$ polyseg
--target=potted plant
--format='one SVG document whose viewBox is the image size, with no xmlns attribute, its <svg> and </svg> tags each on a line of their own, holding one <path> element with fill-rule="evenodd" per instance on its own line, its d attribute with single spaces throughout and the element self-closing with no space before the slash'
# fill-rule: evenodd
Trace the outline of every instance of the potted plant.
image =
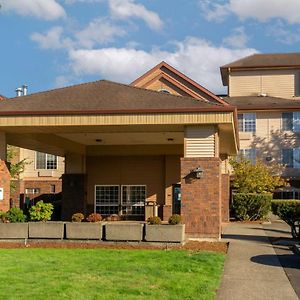
<svg viewBox="0 0 300 300">
<path fill-rule="evenodd" d="M 117 215 L 112 215 L 106 218 L 107 222 L 108 221 L 105 225 L 105 238 L 106 240 L 117 241 L 141 241 L 143 238 L 143 224 L 141 223 L 125 221 L 127 222 L 116 222 L 122 219 Z"/>
<path fill-rule="evenodd" d="M 18 207 L 13 207 L 5 213 L 3 212 L 0 213 L 0 239 L 24 239 L 28 238 L 28 223 L 25 223 L 26 219 L 26 217 L 21 209 L 17 208 Z"/>
<path fill-rule="evenodd" d="M 180 243 L 184 242 L 185 238 L 185 225 L 181 223 L 181 219 L 180 215 L 173 214 L 169 219 L 167 224 L 161 224 L 161 221 L 159 217 L 150 217 L 147 221 L 145 232 L 145 240 L 151 242 L 171 242 Z"/>
<path fill-rule="evenodd" d="M 66 238 L 69 239 L 80 239 L 97 240 L 101 240 L 102 238 L 102 217 L 100 214 L 94 213 L 90 214 L 86 219 L 87 222 L 82 222 L 84 219 L 84 215 L 81 213 L 76 213 L 72 215 L 72 222 L 70 222 L 66 223 Z"/>
<path fill-rule="evenodd" d="M 29 211 L 29 214 L 31 222 L 29 222 L 29 238 L 42 238 L 59 239 L 63 239 L 64 235 L 64 222 L 50 222 L 53 211 L 53 205 L 50 203 L 45 203 L 41 200 L 36 203 L 36 205 L 32 206 Z"/>
</svg>

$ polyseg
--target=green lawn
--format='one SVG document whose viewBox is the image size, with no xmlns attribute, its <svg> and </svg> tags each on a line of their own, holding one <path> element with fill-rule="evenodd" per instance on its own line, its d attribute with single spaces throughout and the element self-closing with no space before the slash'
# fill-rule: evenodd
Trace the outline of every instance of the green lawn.
<svg viewBox="0 0 300 300">
<path fill-rule="evenodd" d="M 192 253 L 187 251 L 141 250 L 82 249 L 0 249 L 0 299 L 76 299 L 122 299 L 203 299 L 214 299 L 215 292 L 219 284 L 224 262 L 224 254 L 205 252 Z"/>
</svg>

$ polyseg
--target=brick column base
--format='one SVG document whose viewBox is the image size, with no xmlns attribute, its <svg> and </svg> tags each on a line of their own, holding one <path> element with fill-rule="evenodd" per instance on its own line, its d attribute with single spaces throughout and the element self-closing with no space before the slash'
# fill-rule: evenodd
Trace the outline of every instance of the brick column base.
<svg viewBox="0 0 300 300">
<path fill-rule="evenodd" d="M 230 175 L 228 174 L 222 174 L 221 177 L 221 192 L 222 210 L 222 222 L 229 222 L 229 212 L 230 194 Z"/>
<path fill-rule="evenodd" d="M 189 237 L 193 237 L 198 238 L 202 237 L 219 238 L 221 231 L 221 185 L 220 162 L 219 158 L 181 158 L 181 200 L 182 204 L 181 211 L 182 217 L 186 227 L 186 235 Z M 202 178 L 198 179 L 190 171 L 200 166 L 203 170 Z"/>
<path fill-rule="evenodd" d="M 86 174 L 63 174 L 62 179 L 62 220 L 66 221 L 70 221 L 73 214 L 78 212 L 85 214 L 85 198 Z"/>
<path fill-rule="evenodd" d="M 0 161 L 0 188 L 3 188 L 3 200 L 0 200 L 0 210 L 2 211 L 6 211 L 10 209 L 10 178 L 11 180 L 10 174 L 5 161 L 1 160 Z"/>
<path fill-rule="evenodd" d="M 163 221 L 168 221 L 170 217 L 172 214 L 172 206 L 170 205 L 163 205 Z"/>
</svg>

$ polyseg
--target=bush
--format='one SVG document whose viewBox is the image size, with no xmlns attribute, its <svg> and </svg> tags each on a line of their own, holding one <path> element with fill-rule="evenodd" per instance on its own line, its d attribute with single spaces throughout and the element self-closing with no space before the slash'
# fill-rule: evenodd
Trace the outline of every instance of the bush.
<svg viewBox="0 0 300 300">
<path fill-rule="evenodd" d="M 260 220 L 266 218 L 271 209 L 272 194 L 268 193 L 259 194 L 253 193 L 233 193 L 233 199 L 232 208 L 236 218 L 239 220 Z"/>
<path fill-rule="evenodd" d="M 271 206 L 272 204 L 272 210 L 273 214 L 277 215 L 291 227 L 291 233 L 293 237 L 294 238 L 300 240 L 300 200 L 273 200 Z"/>
<path fill-rule="evenodd" d="M 100 222 L 102 220 L 102 216 L 100 214 L 96 213 L 92 213 L 85 219 L 89 222 Z"/>
<path fill-rule="evenodd" d="M 2 211 L 0 211 L 0 223 L 7 223 L 8 221 L 7 217 L 7 213 Z"/>
<path fill-rule="evenodd" d="M 42 201 L 38 201 L 35 206 L 32 206 L 29 211 L 30 219 L 30 220 L 35 221 L 46 221 L 50 220 L 53 212 L 53 205 L 50 203 L 45 203 L 41 200 Z"/>
<path fill-rule="evenodd" d="M 174 214 L 169 218 L 168 223 L 172 225 L 180 224 L 181 222 L 181 216 L 177 214 Z"/>
<path fill-rule="evenodd" d="M 154 225 L 158 225 L 161 224 L 161 220 L 160 217 L 154 216 L 153 217 L 149 217 L 147 220 L 148 224 Z"/>
<path fill-rule="evenodd" d="M 26 217 L 21 209 L 16 207 L 13 207 L 6 213 L 6 217 L 9 222 L 11 223 L 24 222 L 26 221 Z"/>
<path fill-rule="evenodd" d="M 83 219 L 84 221 L 84 215 L 81 213 L 75 213 L 74 215 L 73 213 L 71 220 L 72 218 L 72 222 L 82 222 Z"/>
</svg>

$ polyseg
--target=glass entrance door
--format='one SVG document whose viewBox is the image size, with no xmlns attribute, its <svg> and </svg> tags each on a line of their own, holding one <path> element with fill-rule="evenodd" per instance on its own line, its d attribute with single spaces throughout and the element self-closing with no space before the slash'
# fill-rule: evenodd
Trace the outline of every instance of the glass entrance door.
<svg viewBox="0 0 300 300">
<path fill-rule="evenodd" d="M 119 193 L 120 195 L 119 186 L 117 185 L 96 185 L 95 188 L 95 212 L 104 215 L 119 214 L 119 197 L 120 199 Z"/>
<path fill-rule="evenodd" d="M 172 213 L 175 214 L 181 214 L 181 185 L 179 184 L 174 184 L 173 187 L 173 198 Z"/>
</svg>

